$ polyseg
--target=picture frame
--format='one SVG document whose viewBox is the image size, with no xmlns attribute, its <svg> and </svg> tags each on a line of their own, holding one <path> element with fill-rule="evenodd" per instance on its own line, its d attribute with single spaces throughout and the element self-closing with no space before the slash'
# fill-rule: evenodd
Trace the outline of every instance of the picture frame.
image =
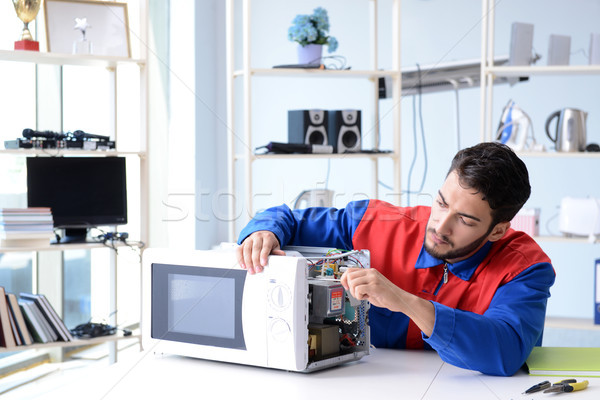
<svg viewBox="0 0 600 400">
<path fill-rule="evenodd" d="M 131 57 L 127 4 L 109 1 L 71 0 L 44 0 L 44 12 L 46 31 L 47 51 L 52 53 L 75 54 L 89 54 L 98 56 Z"/>
</svg>

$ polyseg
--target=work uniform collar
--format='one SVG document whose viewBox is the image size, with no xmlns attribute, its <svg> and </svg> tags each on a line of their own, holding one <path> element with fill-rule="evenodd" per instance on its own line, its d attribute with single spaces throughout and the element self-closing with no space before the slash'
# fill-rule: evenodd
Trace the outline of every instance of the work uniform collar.
<svg viewBox="0 0 600 400">
<path fill-rule="evenodd" d="M 485 245 L 470 257 L 466 259 L 453 264 L 447 263 L 448 268 L 452 274 L 460 278 L 465 281 L 469 280 L 477 268 L 487 255 L 493 243 L 488 241 Z M 423 243 L 419 256 L 415 265 L 415 269 L 431 268 L 445 263 L 445 261 L 431 256 L 425 249 Z"/>
</svg>

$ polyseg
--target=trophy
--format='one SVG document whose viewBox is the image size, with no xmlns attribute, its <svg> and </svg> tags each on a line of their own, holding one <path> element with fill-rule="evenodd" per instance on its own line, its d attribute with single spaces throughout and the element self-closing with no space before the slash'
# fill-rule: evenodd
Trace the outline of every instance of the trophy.
<svg viewBox="0 0 600 400">
<path fill-rule="evenodd" d="M 86 34 L 87 29 L 91 28 L 87 21 L 87 18 L 75 18 L 75 25 L 74 29 L 80 31 L 82 35 L 81 39 L 74 41 L 73 46 L 73 54 L 92 54 L 92 43 L 87 39 Z"/>
<path fill-rule="evenodd" d="M 35 19 L 40 8 L 42 0 L 12 0 L 17 16 L 23 21 L 24 25 L 20 41 L 16 41 L 14 45 L 15 50 L 28 50 L 39 51 L 39 42 L 34 40 L 28 28 L 28 24 Z"/>
</svg>

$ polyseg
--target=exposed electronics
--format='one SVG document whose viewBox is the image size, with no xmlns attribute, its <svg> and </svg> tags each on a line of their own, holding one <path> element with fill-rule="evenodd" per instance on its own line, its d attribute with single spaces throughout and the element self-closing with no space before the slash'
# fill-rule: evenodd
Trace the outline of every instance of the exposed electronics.
<svg viewBox="0 0 600 400">
<path fill-rule="evenodd" d="M 155 352 L 301 372 L 310 372 L 357 360 L 369 354 L 370 336 L 367 314 L 369 307 L 368 301 L 354 299 L 345 290 L 338 280 L 347 267 L 370 268 L 369 251 L 342 251 L 320 248 L 295 247 L 284 249 L 287 256 L 271 256 L 263 272 L 252 275 L 239 268 L 234 249 L 206 251 L 191 250 L 147 249 L 143 255 L 143 295 L 142 338 L 144 347 Z"/>
<path fill-rule="evenodd" d="M 125 157 L 28 157 L 26 161 L 27 167 L 27 198 L 29 207 L 51 207 L 55 228 L 65 228 L 65 235 L 60 242 L 85 241 L 88 228 L 109 225 L 122 225 L 127 223 L 126 161 Z"/>
<path fill-rule="evenodd" d="M 328 115 L 328 128 L 329 142 L 333 145 L 335 153 L 360 152 L 361 148 L 361 110 L 329 110 Z"/>
<path fill-rule="evenodd" d="M 327 125 L 328 112 L 325 110 L 311 109 L 313 110 L 288 110 L 288 142 L 296 144 L 319 145 L 330 145 L 328 140 Z"/>
<path fill-rule="evenodd" d="M 584 198 L 564 197 L 561 201 L 559 219 L 559 229 L 563 234 L 575 236 L 592 236 L 600 235 L 600 198 Z"/>
</svg>

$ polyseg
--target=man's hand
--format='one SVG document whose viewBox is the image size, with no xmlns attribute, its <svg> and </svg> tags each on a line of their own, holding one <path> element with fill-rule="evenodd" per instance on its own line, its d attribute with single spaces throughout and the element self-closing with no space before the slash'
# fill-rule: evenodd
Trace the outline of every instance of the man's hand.
<svg viewBox="0 0 600 400">
<path fill-rule="evenodd" d="M 352 296 L 359 300 L 367 300 L 375 306 L 389 309 L 393 311 L 401 311 L 396 305 L 398 296 L 397 292 L 401 290 L 387 279 L 376 269 L 350 268 L 341 276 L 341 283 L 345 289 L 349 291 Z"/>
<path fill-rule="evenodd" d="M 435 322 L 435 310 L 433 304 L 406 291 L 395 285 L 375 269 L 350 268 L 341 276 L 341 283 L 348 292 L 354 297 L 359 300 L 367 300 L 375 306 L 406 314 L 427 336 L 431 336 Z"/>
<path fill-rule="evenodd" d="M 285 255 L 285 252 L 281 250 L 279 242 L 275 234 L 269 231 L 256 231 L 247 237 L 236 250 L 238 262 L 241 268 L 245 269 L 251 274 L 262 272 L 264 267 L 267 265 L 267 258 L 269 254 L 278 255 Z"/>
</svg>

